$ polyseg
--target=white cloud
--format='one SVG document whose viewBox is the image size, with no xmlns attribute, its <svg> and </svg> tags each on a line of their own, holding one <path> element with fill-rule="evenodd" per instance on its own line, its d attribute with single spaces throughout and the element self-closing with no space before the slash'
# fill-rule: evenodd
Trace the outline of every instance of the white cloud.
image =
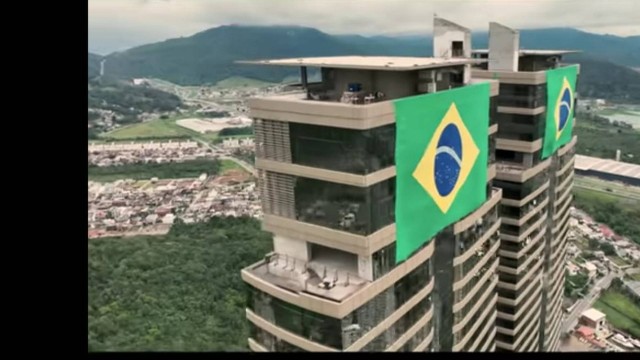
<svg viewBox="0 0 640 360">
<path fill-rule="evenodd" d="M 477 31 L 487 30 L 489 21 L 497 21 L 514 28 L 573 27 L 593 32 L 621 35 L 640 35 L 640 26 L 637 19 L 640 12 L 640 1 L 635 0 L 414 0 L 148 0 L 89 0 L 89 37 L 91 49 L 104 48 L 104 52 L 174 37 L 185 36 L 213 27 L 228 24 L 272 25 L 276 24 L 309 26 L 333 34 L 362 34 L 431 33 L 432 19 L 434 13 Z"/>
</svg>

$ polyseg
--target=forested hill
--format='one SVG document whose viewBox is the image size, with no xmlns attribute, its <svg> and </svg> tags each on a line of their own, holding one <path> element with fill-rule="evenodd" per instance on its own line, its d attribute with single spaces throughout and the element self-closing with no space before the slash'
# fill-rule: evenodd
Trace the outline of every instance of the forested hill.
<svg viewBox="0 0 640 360">
<path fill-rule="evenodd" d="M 103 57 L 99 55 L 91 53 L 88 53 L 88 75 L 89 79 L 99 75 L 100 69 L 100 62 Z"/>
<path fill-rule="evenodd" d="M 106 56 L 105 71 L 111 75 L 129 77 L 158 77 L 180 84 L 192 84 L 213 83 L 231 76 L 255 77 L 266 80 L 279 81 L 282 77 L 280 71 L 233 64 L 236 60 L 248 59 L 358 54 L 367 55 L 430 56 L 432 39 L 429 35 L 390 37 L 381 36 L 367 37 L 355 35 L 330 35 L 313 28 L 289 26 L 252 26 L 230 25 L 214 28 L 189 36 L 141 46 Z M 521 48 L 572 49 L 582 50 L 587 57 L 605 59 L 625 66 L 640 66 L 640 37 L 622 37 L 592 34 L 568 28 L 521 30 Z M 478 32 L 473 35 L 473 48 L 487 47 L 487 33 Z"/>
<path fill-rule="evenodd" d="M 272 250 L 271 235 L 260 230 L 258 220 L 247 218 L 213 218 L 207 222 L 187 225 L 182 223 L 174 224 L 170 232 L 163 236 L 143 236 L 123 239 L 111 238 L 89 240 L 88 259 L 88 351 L 247 351 L 248 323 L 245 318 L 246 288 L 240 277 L 241 269 L 261 259 Z"/>
<path fill-rule="evenodd" d="M 640 73 L 624 66 L 619 66 L 606 61 L 589 58 L 583 55 L 569 56 L 567 61 L 575 61 L 581 65 L 578 83 L 578 92 L 580 97 L 585 98 L 601 98 L 620 103 L 629 103 L 640 104 Z"/>
</svg>

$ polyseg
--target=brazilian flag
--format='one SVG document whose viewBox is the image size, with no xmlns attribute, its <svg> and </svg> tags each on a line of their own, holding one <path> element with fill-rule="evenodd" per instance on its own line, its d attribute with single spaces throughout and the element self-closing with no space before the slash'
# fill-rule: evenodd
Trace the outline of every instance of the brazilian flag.
<svg viewBox="0 0 640 360">
<path fill-rule="evenodd" d="M 482 83 L 450 90 L 400 99 L 394 102 L 396 122 L 396 147 L 395 151 L 396 171 L 396 262 L 403 261 L 445 227 L 459 220 L 479 207 L 486 200 L 489 112 L 489 83 Z"/>
<path fill-rule="evenodd" d="M 547 91 L 546 122 L 543 147 L 541 156 L 543 160 L 551 155 L 563 145 L 571 141 L 574 118 L 575 89 L 577 76 L 577 66 L 575 65 L 546 71 Z"/>
</svg>

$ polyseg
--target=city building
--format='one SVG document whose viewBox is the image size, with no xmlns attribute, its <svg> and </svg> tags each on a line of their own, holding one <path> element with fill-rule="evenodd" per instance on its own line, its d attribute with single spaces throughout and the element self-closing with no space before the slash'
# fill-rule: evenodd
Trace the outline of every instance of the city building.
<svg viewBox="0 0 640 360">
<path fill-rule="evenodd" d="M 573 162 L 575 151 L 576 137 L 571 134 L 571 117 L 577 95 L 570 78 L 577 77 L 578 67 L 562 64 L 562 56 L 574 51 L 550 50 L 522 50 L 519 46 L 519 32 L 497 23 L 490 23 L 488 50 L 474 50 L 472 57 L 489 60 L 474 67 L 472 71 L 472 79 L 498 79 L 500 84 L 497 100 L 497 119 L 498 129 L 496 146 L 497 174 L 493 185 L 503 190 L 501 204 L 500 255 L 496 346 L 498 351 L 557 351 L 561 330 L 564 268 L 573 179 Z M 556 86 L 556 81 L 548 82 L 548 77 L 559 73 L 558 68 L 573 73 L 557 84 L 558 91 L 547 91 L 551 85 Z M 549 134 L 549 116 L 560 125 L 550 127 L 554 134 Z"/>
<path fill-rule="evenodd" d="M 590 328 L 594 329 L 597 334 L 605 330 L 606 320 L 606 315 L 596 309 L 592 308 L 587 310 L 581 314 L 580 323 Z"/>
<path fill-rule="evenodd" d="M 471 80 L 470 66 L 484 61 L 471 59 L 470 30 L 436 17 L 434 21 L 434 58 L 344 56 L 251 61 L 244 63 L 299 67 L 301 72 L 300 91 L 249 100 L 249 112 L 254 121 L 258 182 L 263 208 L 263 229 L 274 234 L 274 250 L 262 260 L 242 270 L 241 275 L 250 290 L 246 312 L 250 327 L 249 347 L 256 352 L 273 351 L 495 351 L 498 254 L 501 222 L 498 213 L 502 191 L 492 186 L 496 172 L 494 139 L 498 128 L 493 115 L 496 103 L 488 98 L 498 95 L 498 82 L 492 79 Z M 480 101 L 487 104 L 482 153 L 483 163 L 470 165 L 484 175 L 478 194 L 483 201 L 433 235 L 424 234 L 425 242 L 398 262 L 400 231 L 396 187 L 400 188 L 400 158 L 396 158 L 398 102 L 420 99 L 424 96 L 449 96 L 485 86 L 488 94 Z M 316 69 L 321 75 L 320 82 L 308 83 L 308 68 Z M 438 122 L 442 139 L 452 107 Z M 420 214 L 427 227 L 439 214 L 435 212 Z M 434 133 L 426 133 L 434 149 L 441 146 Z M 434 201 L 440 207 L 457 206 Z"/>
<path fill-rule="evenodd" d="M 575 170 L 579 176 L 580 175 L 594 177 L 609 181 L 615 181 L 634 186 L 640 186 L 640 165 L 622 162 L 611 159 L 604 159 L 580 155 L 576 155 L 575 166 Z"/>
</svg>

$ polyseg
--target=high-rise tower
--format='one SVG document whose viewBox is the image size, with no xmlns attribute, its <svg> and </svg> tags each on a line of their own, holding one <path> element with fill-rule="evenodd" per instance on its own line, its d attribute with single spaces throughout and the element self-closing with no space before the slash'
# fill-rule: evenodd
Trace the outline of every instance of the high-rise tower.
<svg viewBox="0 0 640 360">
<path fill-rule="evenodd" d="M 555 351 L 558 345 L 562 320 L 562 304 L 564 277 L 564 260 L 566 252 L 569 212 L 572 197 L 573 171 L 576 137 L 572 135 L 573 115 L 577 95 L 575 88 L 579 66 L 560 63 L 563 54 L 575 52 L 558 50 L 520 50 L 518 31 L 496 23 L 490 23 L 489 50 L 474 50 L 474 57 L 488 59 L 488 63 L 482 64 L 472 70 L 472 79 L 498 79 L 500 83 L 497 112 L 498 131 L 496 147 L 497 169 L 495 185 L 503 190 L 500 213 L 502 219 L 498 292 L 498 304 L 496 345 L 498 351 Z"/>
<path fill-rule="evenodd" d="M 261 261 L 242 270 L 242 278 L 249 286 L 247 317 L 250 323 L 250 348 L 255 351 L 494 351 L 496 295 L 500 220 L 497 214 L 502 192 L 491 185 L 496 172 L 493 142 L 498 127 L 490 112 L 499 84 L 493 79 L 470 81 L 469 65 L 482 61 L 471 60 L 468 30 L 436 18 L 434 47 L 443 55 L 438 58 L 374 57 L 355 56 L 251 61 L 252 64 L 300 67 L 302 83 L 297 91 L 249 100 L 256 136 L 256 164 L 264 214 L 263 229 L 274 234 L 274 250 Z M 313 67 L 322 80 L 310 84 L 308 72 Z"/>
</svg>

